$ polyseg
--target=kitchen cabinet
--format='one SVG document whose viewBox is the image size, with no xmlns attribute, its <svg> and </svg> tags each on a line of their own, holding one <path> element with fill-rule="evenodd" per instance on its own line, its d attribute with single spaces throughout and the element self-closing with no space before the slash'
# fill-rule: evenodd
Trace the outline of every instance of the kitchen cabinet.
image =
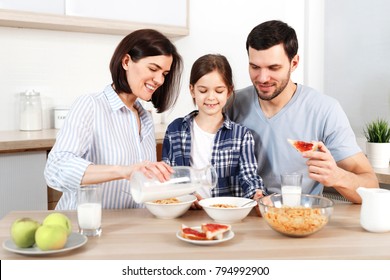
<svg viewBox="0 0 390 280">
<path fill-rule="evenodd" d="M 0 218 L 12 210 L 45 210 L 50 209 L 48 201 L 55 195 L 48 190 L 43 174 L 48 152 L 54 144 L 57 130 L 51 129 L 50 130 L 32 131 L 0 131 Z"/>
<path fill-rule="evenodd" d="M 107 1 L 81 0 L 50 0 L 48 5 L 47 0 L 32 0 L 20 1 L 0 0 L 0 26 L 53 30 L 121 35 L 126 35 L 134 30 L 142 28 L 155 28 L 169 37 L 176 37 L 188 35 L 188 14 L 189 0 L 167 0 L 163 1 L 157 0 L 113 0 Z"/>
<path fill-rule="evenodd" d="M 48 210 L 48 204 L 47 187 L 43 176 L 43 172 L 46 161 L 46 151 L 25 151 L 27 152 L 7 153 L 0 153 L 0 218 L 2 217 L 12 210 Z"/>
</svg>

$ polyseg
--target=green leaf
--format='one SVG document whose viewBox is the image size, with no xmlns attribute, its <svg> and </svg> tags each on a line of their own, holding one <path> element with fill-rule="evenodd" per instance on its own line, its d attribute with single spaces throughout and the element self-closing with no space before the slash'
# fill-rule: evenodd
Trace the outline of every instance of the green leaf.
<svg viewBox="0 0 390 280">
<path fill-rule="evenodd" d="M 390 141 L 390 126 L 388 122 L 386 120 L 382 119 L 378 119 L 366 124 L 366 125 L 363 131 L 366 138 L 368 142 L 377 143 L 386 143 Z"/>
</svg>

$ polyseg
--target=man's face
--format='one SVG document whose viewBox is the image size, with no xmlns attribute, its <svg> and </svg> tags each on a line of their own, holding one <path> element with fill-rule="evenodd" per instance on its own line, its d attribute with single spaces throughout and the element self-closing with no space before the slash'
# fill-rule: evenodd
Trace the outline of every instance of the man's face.
<svg viewBox="0 0 390 280">
<path fill-rule="evenodd" d="M 265 50 L 260 50 L 258 51 L 250 47 L 248 51 L 249 61 L 249 72 L 251 80 L 257 91 L 259 98 L 263 100 L 271 100 L 275 98 L 284 91 L 290 80 L 291 73 L 296 69 L 298 62 L 298 56 L 296 55 L 290 62 L 282 44 L 279 44 Z"/>
</svg>

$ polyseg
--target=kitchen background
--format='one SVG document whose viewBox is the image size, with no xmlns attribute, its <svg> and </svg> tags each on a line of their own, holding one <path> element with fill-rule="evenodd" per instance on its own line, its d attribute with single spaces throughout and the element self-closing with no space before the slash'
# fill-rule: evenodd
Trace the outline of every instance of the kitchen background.
<svg viewBox="0 0 390 280">
<path fill-rule="evenodd" d="M 246 36 L 255 25 L 268 19 L 281 19 L 295 28 L 299 37 L 301 62 L 293 77 L 294 81 L 304 83 L 338 99 L 344 108 L 357 135 L 361 136 L 364 123 L 374 118 L 381 117 L 388 118 L 390 103 L 390 68 L 386 66 L 390 60 L 390 55 L 387 49 L 390 42 L 390 18 L 386 15 L 390 7 L 390 2 L 383 0 L 312 0 L 248 0 L 244 1 L 236 0 L 190 0 L 188 10 L 189 35 L 173 39 L 183 57 L 185 69 L 183 74 L 181 94 L 176 107 L 162 117 L 155 114 L 156 123 L 163 121 L 168 122 L 189 112 L 193 106 L 187 89 L 189 70 L 194 60 L 205 53 L 220 53 L 226 55 L 231 63 L 235 77 L 236 88 L 241 88 L 250 84 L 247 68 L 247 56 L 245 48 Z M 68 106 L 80 95 L 102 90 L 111 80 L 108 66 L 113 50 L 124 36 L 4 27 L 0 27 L 0 120 L 0 131 L 19 129 L 19 93 L 31 89 L 40 92 L 43 104 L 43 128 L 53 128 L 53 108 L 60 106 Z M 161 18 L 165 15 L 170 16 L 171 11 L 166 11 L 149 6 L 143 10 L 128 10 L 128 15 L 157 13 Z M 0 5 L 9 1 L 1 0 Z M 33 0 L 37 3 L 48 2 Z"/>
<path fill-rule="evenodd" d="M 83 94 L 101 91 L 110 81 L 109 64 L 113 51 L 124 35 L 114 35 L 7 27 L 1 25 L 5 21 L 1 9 L 11 4 L 22 3 L 29 5 L 32 10 L 45 12 L 57 5 L 61 11 L 65 3 L 82 7 L 83 16 L 99 12 L 104 16 L 108 14 L 140 22 L 144 18 L 148 23 L 184 22 L 184 26 L 188 26 L 189 35 L 172 37 L 184 61 L 184 70 L 180 97 L 175 108 L 162 116 L 154 113 L 155 123 L 168 122 L 194 109 L 188 89 L 188 77 L 191 66 L 198 57 L 207 53 L 222 53 L 229 59 L 234 72 L 236 88 L 243 88 L 251 83 L 248 76 L 248 61 L 245 46 L 246 37 L 253 27 L 266 20 L 281 19 L 295 28 L 300 44 L 300 65 L 293 75 L 293 81 L 306 84 L 338 99 L 344 108 L 357 135 L 359 144 L 365 151 L 365 140 L 362 136 L 362 128 L 366 122 L 378 117 L 388 118 L 390 103 L 390 70 L 387 66 L 390 56 L 387 50 L 390 40 L 390 19 L 387 15 L 390 5 L 386 0 L 311 0 L 247 0 L 243 1 L 233 0 L 113 0 L 108 1 L 76 0 L 0 0 L 0 133 L 19 130 L 19 94 L 31 89 L 40 92 L 43 105 L 43 128 L 54 128 L 53 108 L 71 105 L 77 97 Z M 46 150 L 2 153 L 0 157 L 0 218 L 11 210 L 53 209 L 60 195 L 47 187 L 42 175 L 46 160 Z M 103 20 L 95 20 L 91 26 L 102 25 Z M 114 5 L 109 10 L 103 6 Z M 123 5 L 132 7 L 126 10 Z M 150 109 L 150 104 L 145 105 Z"/>
</svg>

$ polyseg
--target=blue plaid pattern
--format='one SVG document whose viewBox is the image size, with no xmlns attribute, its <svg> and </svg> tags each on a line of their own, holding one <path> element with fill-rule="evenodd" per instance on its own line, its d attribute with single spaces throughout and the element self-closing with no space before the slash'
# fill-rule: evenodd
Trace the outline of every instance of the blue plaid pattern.
<svg viewBox="0 0 390 280">
<path fill-rule="evenodd" d="M 218 182 L 217 187 L 213 189 L 211 193 L 213 197 L 222 196 L 231 196 L 252 198 L 258 188 L 264 191 L 263 179 L 257 173 L 257 162 L 254 151 L 254 139 L 250 130 L 243 126 L 233 122 L 224 114 L 225 119 L 223 124 L 216 134 L 212 151 L 211 163 L 215 168 L 218 175 Z M 190 166 L 191 150 L 191 128 L 194 117 L 198 114 L 198 111 L 194 111 L 183 118 L 179 118 L 173 121 L 168 127 L 164 139 L 162 153 L 162 160 L 172 166 Z"/>
</svg>

